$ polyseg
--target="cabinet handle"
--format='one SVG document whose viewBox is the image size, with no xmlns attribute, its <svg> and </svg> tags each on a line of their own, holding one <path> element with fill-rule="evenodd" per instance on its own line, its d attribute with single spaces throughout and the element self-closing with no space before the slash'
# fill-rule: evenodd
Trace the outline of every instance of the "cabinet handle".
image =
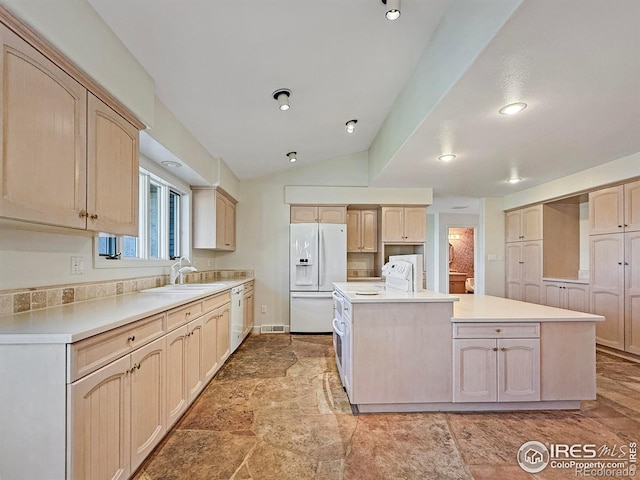
<svg viewBox="0 0 640 480">
<path fill-rule="evenodd" d="M 505 351 L 508 349 L 504 347 L 503 346 L 500 350 L 504 352 Z"/>
<path fill-rule="evenodd" d="M 622 225 L 618 225 L 618 228 L 622 228 L 624 226 Z"/>
<path fill-rule="evenodd" d="M 96 220 L 98 219 L 98 215 L 97 214 L 94 214 L 90 215 L 90 217 L 92 220 Z"/>
<path fill-rule="evenodd" d="M 495 331 L 498 333 L 500 333 L 502 330 L 499 328 L 498 327 Z"/>
<path fill-rule="evenodd" d="M 85 218 L 89 216 L 89 215 L 84 209 L 79 212 L 79 217 L 81 218 Z"/>
<path fill-rule="evenodd" d="M 618 262 L 618 265 L 622 265 L 622 262 Z"/>
<path fill-rule="evenodd" d="M 624 262 L 624 265 L 628 266 L 630 264 L 628 262 Z"/>
<path fill-rule="evenodd" d="M 185 314 L 186 317 L 189 317 L 191 314 L 190 310 L 189 312 L 188 310 Z"/>
<path fill-rule="evenodd" d="M 135 341 L 135 335 L 131 335 L 133 336 L 128 337 L 128 341 L 132 342 Z"/>
<path fill-rule="evenodd" d="M 494 352 L 498 351 L 498 349 L 499 348 L 495 347 L 492 349 Z"/>
</svg>

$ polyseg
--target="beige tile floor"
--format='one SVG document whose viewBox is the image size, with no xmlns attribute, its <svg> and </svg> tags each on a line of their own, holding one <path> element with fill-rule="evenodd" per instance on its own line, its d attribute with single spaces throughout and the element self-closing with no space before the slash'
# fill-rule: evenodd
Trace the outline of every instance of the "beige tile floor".
<svg viewBox="0 0 640 480">
<path fill-rule="evenodd" d="M 597 366 L 598 395 L 596 400 L 584 402 L 580 411 L 556 412 L 446 414 L 442 413 L 372 414 L 353 415 L 340 383 L 334 360 L 330 335 L 251 335 L 228 361 L 189 410 L 137 472 L 134 480 L 202 479 L 264 480 L 309 479 L 325 480 L 452 479 L 546 479 L 577 478 L 572 470 L 547 468 L 534 476 L 526 473 L 516 464 L 516 453 L 521 444 L 530 440 L 554 443 L 586 443 L 620 445 L 640 441 L 640 365 L 598 353 Z"/>
</svg>

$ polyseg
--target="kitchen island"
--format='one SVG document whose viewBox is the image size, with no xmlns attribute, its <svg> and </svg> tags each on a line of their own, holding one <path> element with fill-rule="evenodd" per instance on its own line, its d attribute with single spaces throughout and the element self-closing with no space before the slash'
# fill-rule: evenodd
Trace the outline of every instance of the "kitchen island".
<svg viewBox="0 0 640 480">
<path fill-rule="evenodd" d="M 578 409 L 581 401 L 595 399 L 595 322 L 603 320 L 601 316 L 483 295 L 447 295 L 434 292 L 388 292 L 379 287 L 335 283 L 336 294 L 344 299 L 342 348 L 338 366 L 350 401 L 360 412 L 471 411 Z"/>
</svg>

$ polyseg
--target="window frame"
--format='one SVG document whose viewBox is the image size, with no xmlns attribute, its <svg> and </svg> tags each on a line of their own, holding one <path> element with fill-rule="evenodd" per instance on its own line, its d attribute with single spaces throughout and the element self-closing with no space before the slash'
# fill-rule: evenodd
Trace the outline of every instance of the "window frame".
<svg viewBox="0 0 640 480">
<path fill-rule="evenodd" d="M 148 192 L 144 195 L 139 195 L 139 232 L 137 238 L 137 251 L 138 257 L 122 257 L 115 259 L 99 254 L 99 236 L 94 237 L 93 250 L 94 268 L 123 268 L 164 267 L 172 265 L 177 260 L 169 258 L 169 200 L 170 192 L 174 192 L 180 196 L 178 217 L 179 237 L 178 256 L 190 256 L 190 249 L 191 191 L 190 186 L 141 154 L 139 170 L 139 186 L 140 192 Z M 148 189 L 152 183 L 161 187 L 160 212 L 160 226 L 161 236 L 159 248 L 160 258 L 149 258 L 149 217 L 148 213 L 149 201 Z M 115 235 L 117 244 L 117 252 L 123 252 L 123 235 Z M 105 232 L 109 237 L 114 236 Z"/>
</svg>

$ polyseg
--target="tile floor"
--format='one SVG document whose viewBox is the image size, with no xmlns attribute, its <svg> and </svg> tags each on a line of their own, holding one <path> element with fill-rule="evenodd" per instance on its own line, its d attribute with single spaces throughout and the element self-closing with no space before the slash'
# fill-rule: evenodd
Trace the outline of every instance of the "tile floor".
<svg viewBox="0 0 640 480">
<path fill-rule="evenodd" d="M 353 415 L 340 383 L 334 360 L 331 335 L 251 335 L 228 361 L 189 410 L 136 473 L 135 480 L 188 479 L 279 480 L 294 479 L 338 480 L 517 479 L 546 479 L 577 478 L 573 470 L 548 468 L 535 475 L 526 474 L 516 463 L 516 453 L 521 444 L 530 440 L 554 443 L 587 443 L 619 445 L 640 441 L 640 365 L 599 353 L 597 366 L 598 400 L 584 402 L 581 411 L 557 412 L 447 414 L 443 413 L 369 414 Z"/>
</svg>

